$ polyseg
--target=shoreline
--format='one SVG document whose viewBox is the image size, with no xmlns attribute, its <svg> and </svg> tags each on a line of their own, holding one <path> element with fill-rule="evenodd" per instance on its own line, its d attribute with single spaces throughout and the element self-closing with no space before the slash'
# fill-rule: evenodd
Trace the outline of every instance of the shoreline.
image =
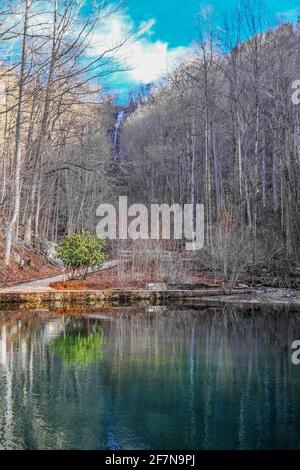
<svg viewBox="0 0 300 470">
<path fill-rule="evenodd" d="M 13 289 L 1 289 L 0 294 L 0 310 L 10 305 L 19 305 L 27 309 L 38 308 L 48 306 L 62 307 L 67 309 L 77 305 L 99 308 L 107 306 L 146 305 L 165 305 L 171 303 L 182 305 L 190 303 L 194 305 L 206 303 L 208 306 L 212 304 L 227 305 L 225 304 L 240 305 L 263 305 L 286 306 L 300 307 L 300 289 L 271 288 L 257 289 L 253 288 L 241 289 L 234 289 L 232 293 L 225 295 L 222 289 L 218 288 L 207 288 L 187 290 L 158 290 L 125 288 L 96 290 L 60 290 L 52 289 L 22 290 L 20 285 L 19 290 Z"/>
</svg>

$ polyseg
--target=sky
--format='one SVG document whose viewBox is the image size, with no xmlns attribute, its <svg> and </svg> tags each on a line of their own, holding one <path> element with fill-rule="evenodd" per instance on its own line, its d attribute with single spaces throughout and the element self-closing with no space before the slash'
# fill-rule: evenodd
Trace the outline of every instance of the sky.
<svg viewBox="0 0 300 470">
<path fill-rule="evenodd" d="M 121 1 L 120 7 L 114 15 L 106 17 L 105 21 L 100 23 L 93 32 L 89 47 L 86 51 L 86 59 L 92 61 L 101 55 L 103 51 L 115 46 L 128 36 L 132 37 L 113 57 L 115 68 L 124 70 L 97 79 L 106 92 L 116 94 L 118 102 L 122 104 L 126 102 L 131 91 L 138 90 L 140 86 L 158 82 L 179 63 L 193 56 L 195 52 L 195 42 L 199 33 L 199 11 L 205 6 L 213 11 L 215 26 L 221 28 L 224 20 L 224 14 L 230 15 L 236 10 L 239 0 L 106 0 L 111 8 Z M 299 0 L 262 0 L 265 6 L 266 16 L 273 25 L 279 17 L 289 21 L 294 23 L 300 15 L 300 9 Z M 34 4 L 39 6 L 39 14 L 32 15 L 32 27 L 34 31 L 46 33 L 47 27 L 51 29 L 53 0 L 40 0 Z M 2 49 L 0 43 L 0 61 L 7 62 L 18 57 L 21 53 L 20 39 L 9 41 L 10 49 L 7 42 L 2 41 Z M 95 0 L 78 0 L 78 5 L 81 5 L 78 21 L 83 21 Z M 15 17 L 21 14 L 16 10 Z M 251 3 L 259 0 L 247 0 Z M 20 1 L 15 1 L 18 6 Z"/>
<path fill-rule="evenodd" d="M 216 25 L 221 24 L 225 12 L 230 14 L 238 5 L 238 0 L 209 0 L 205 2 L 198 0 L 124 0 L 121 12 L 117 15 L 116 22 L 119 23 L 117 29 L 122 27 L 132 29 L 142 27 L 142 32 L 134 42 L 124 47 L 124 52 L 128 59 L 130 71 L 117 73 L 107 79 L 106 86 L 114 92 L 119 93 L 119 101 L 125 101 L 130 90 L 144 84 L 157 81 L 169 70 L 182 60 L 193 53 L 192 45 L 197 39 L 197 19 L 201 7 L 208 4 L 213 8 Z M 277 18 L 282 17 L 294 23 L 300 15 L 299 0 L 265 0 L 266 13 L 273 23 Z"/>
</svg>

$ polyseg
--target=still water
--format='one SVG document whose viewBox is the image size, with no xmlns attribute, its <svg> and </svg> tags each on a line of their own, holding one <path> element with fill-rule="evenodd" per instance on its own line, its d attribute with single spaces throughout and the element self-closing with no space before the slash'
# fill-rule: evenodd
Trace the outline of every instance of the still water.
<svg viewBox="0 0 300 470">
<path fill-rule="evenodd" d="M 300 366 L 293 365 L 291 359 L 291 343 L 300 337 L 300 311 L 279 310 L 274 308 L 238 310 L 228 306 L 223 308 L 202 308 L 187 310 L 156 308 L 125 309 L 120 308 L 90 313 L 37 311 L 23 313 L 18 311 L 0 312 L 0 449 L 259 449 L 300 448 Z"/>
</svg>

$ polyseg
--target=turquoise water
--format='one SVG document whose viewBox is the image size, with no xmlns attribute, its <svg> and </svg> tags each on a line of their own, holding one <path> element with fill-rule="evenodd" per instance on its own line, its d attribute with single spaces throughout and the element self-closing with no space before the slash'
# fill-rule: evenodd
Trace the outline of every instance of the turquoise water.
<svg viewBox="0 0 300 470">
<path fill-rule="evenodd" d="M 18 312 L 0 312 L 0 449 L 263 449 L 294 449 L 300 447 L 300 367 L 291 363 L 291 343 L 300 337 L 300 312 L 274 309 L 237 310 L 232 307 L 188 310 L 157 308 L 118 309 L 85 314 L 70 312 L 64 314 L 46 311 Z"/>
</svg>

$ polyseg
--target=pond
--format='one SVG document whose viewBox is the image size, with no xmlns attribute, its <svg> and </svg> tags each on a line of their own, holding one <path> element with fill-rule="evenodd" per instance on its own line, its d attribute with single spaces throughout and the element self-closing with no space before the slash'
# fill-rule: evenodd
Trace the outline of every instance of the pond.
<svg viewBox="0 0 300 470">
<path fill-rule="evenodd" d="M 155 450 L 178 449 L 292 449 L 300 448 L 300 366 L 293 365 L 291 345 L 295 339 L 300 339 L 300 311 L 274 308 L 256 308 L 237 309 L 232 306 L 186 309 L 175 307 L 121 308 L 91 312 L 71 311 L 0 311 L 0 449 L 150 449 Z"/>
</svg>

